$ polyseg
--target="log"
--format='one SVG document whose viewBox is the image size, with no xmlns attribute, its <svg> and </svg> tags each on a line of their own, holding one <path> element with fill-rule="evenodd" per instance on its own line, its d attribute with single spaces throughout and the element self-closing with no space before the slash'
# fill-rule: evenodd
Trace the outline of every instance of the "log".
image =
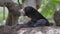
<svg viewBox="0 0 60 34">
<path fill-rule="evenodd" d="M 18 31 L 16 28 L 12 28 L 11 26 L 3 26 L 1 27 L 0 28 L 0 34 L 60 34 L 60 27 L 58 26 L 49 26 L 37 27 L 30 27 L 24 28 L 24 27 L 19 29 Z"/>
</svg>

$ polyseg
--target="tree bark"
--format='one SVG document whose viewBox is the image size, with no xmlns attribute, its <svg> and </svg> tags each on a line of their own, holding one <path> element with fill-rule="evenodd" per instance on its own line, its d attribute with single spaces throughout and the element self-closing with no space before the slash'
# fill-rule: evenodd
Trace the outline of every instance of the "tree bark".
<svg viewBox="0 0 60 34">
<path fill-rule="evenodd" d="M 13 4 L 8 4 L 7 7 L 9 11 L 8 17 L 6 23 L 6 25 L 10 25 L 11 26 L 18 23 L 18 19 L 20 15 L 19 9 L 20 11 L 19 5 L 16 6 L 16 4 L 11 3 Z"/>
<path fill-rule="evenodd" d="M 15 3 L 14 1 L 10 0 L 0 0 L 0 6 L 4 6 L 5 5 L 8 9 L 9 11 L 8 16 L 6 21 L 6 25 L 12 26 L 13 25 L 18 23 L 18 19 L 20 15 L 20 9 L 21 9 L 19 4 L 17 2 Z"/>
<path fill-rule="evenodd" d="M 60 5 L 57 5 L 54 15 L 54 19 L 57 26 L 60 26 Z"/>
<path fill-rule="evenodd" d="M 41 5 L 41 1 L 43 0 L 23 0 L 23 7 L 30 6 L 34 7 L 35 9 L 39 9 Z"/>
<path fill-rule="evenodd" d="M 46 26 L 47 27 L 37 27 L 25 28 L 21 28 L 18 30 L 14 29 L 16 28 L 13 29 L 8 26 L 3 26 L 5 27 L 0 27 L 0 34 L 60 34 L 60 27 L 52 27 L 54 26 L 50 27 Z"/>
<path fill-rule="evenodd" d="M 36 1 L 34 0 L 23 0 L 23 8 L 27 6 L 31 6 L 35 8 L 36 8 Z"/>
<path fill-rule="evenodd" d="M 41 5 L 42 0 L 36 0 L 36 9 L 39 9 Z"/>
</svg>

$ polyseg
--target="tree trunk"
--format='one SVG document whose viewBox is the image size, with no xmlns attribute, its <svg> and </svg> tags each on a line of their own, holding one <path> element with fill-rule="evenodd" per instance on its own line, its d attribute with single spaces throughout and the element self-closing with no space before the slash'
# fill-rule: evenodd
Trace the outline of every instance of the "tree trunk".
<svg viewBox="0 0 60 34">
<path fill-rule="evenodd" d="M 6 25 L 10 25 L 11 26 L 18 23 L 18 19 L 20 15 L 19 9 L 20 11 L 19 5 L 16 6 L 16 4 L 12 4 L 14 3 L 6 5 L 9 11 L 8 17 L 6 23 Z"/>
<path fill-rule="evenodd" d="M 17 3 L 19 2 L 15 2 L 12 0 L 0 0 L 0 6 L 6 6 L 7 7 L 9 11 L 8 16 L 6 21 L 6 25 L 12 26 L 13 25 L 18 23 L 18 19 L 20 15 L 20 9 L 21 9 L 19 4 Z"/>
<path fill-rule="evenodd" d="M 54 16 L 54 19 L 57 26 L 60 26 L 60 5 L 57 5 Z"/>
<path fill-rule="evenodd" d="M 39 9 L 41 5 L 42 0 L 36 0 L 36 8 Z"/>
<path fill-rule="evenodd" d="M 23 8 L 27 6 L 31 6 L 35 8 L 36 8 L 36 1 L 34 0 L 23 0 Z"/>
</svg>

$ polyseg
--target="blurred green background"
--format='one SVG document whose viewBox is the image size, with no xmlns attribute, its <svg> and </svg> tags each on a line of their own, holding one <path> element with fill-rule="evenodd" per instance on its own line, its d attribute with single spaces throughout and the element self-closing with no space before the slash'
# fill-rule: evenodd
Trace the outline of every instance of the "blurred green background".
<svg viewBox="0 0 60 34">
<path fill-rule="evenodd" d="M 47 18 L 50 23 L 54 23 L 54 22 L 53 18 L 56 7 L 57 4 L 60 4 L 60 0 L 42 0 L 42 3 L 39 9 L 38 10 L 43 16 Z M 2 23 L 3 21 L 3 7 L 0 7 L 0 25 L 4 23 Z M 7 18 L 8 12 L 8 10 L 5 6 L 5 18 Z M 23 0 L 19 0 L 22 5 L 22 2 L 21 1 Z"/>
</svg>

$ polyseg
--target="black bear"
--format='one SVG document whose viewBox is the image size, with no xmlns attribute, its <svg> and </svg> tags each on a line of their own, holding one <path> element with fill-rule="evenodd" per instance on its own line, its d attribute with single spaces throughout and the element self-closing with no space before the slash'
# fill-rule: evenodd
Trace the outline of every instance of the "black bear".
<svg viewBox="0 0 60 34">
<path fill-rule="evenodd" d="M 31 21 L 26 24 L 26 25 L 31 27 L 40 26 L 50 26 L 50 24 L 46 18 L 37 11 L 37 10 L 30 6 L 28 6 L 24 8 L 25 14 L 25 16 L 29 16 L 27 17 L 31 18 Z"/>
</svg>

